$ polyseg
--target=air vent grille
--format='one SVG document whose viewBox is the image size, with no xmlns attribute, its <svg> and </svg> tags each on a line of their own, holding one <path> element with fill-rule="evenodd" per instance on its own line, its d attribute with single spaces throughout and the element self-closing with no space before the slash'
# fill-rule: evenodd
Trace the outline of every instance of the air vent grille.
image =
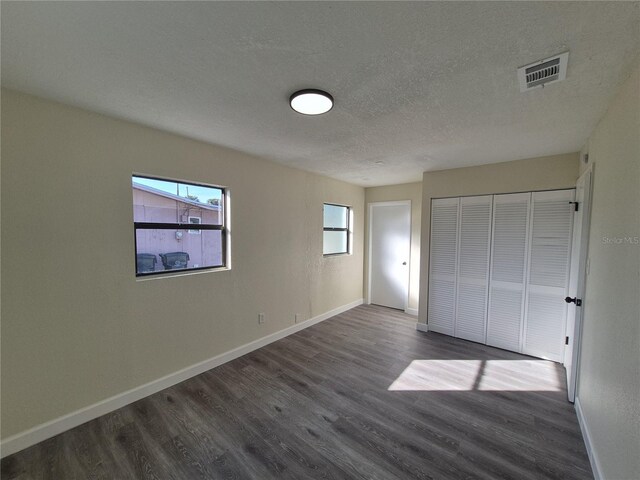
<svg viewBox="0 0 640 480">
<path fill-rule="evenodd" d="M 568 60 L 568 52 L 567 52 L 518 68 L 518 74 L 521 92 L 527 91 L 537 87 L 542 87 L 545 85 L 565 79 Z"/>
</svg>

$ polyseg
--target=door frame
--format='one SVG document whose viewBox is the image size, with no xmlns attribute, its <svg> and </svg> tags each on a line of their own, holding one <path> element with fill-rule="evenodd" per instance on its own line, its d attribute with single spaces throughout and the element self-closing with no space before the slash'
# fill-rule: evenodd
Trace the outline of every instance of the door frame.
<svg viewBox="0 0 640 480">
<path fill-rule="evenodd" d="M 585 186 L 583 205 L 579 205 L 583 213 L 580 247 L 578 251 L 572 250 L 571 262 L 577 261 L 576 297 L 582 300 L 582 307 L 572 307 L 576 309 L 573 331 L 566 331 L 566 336 L 572 336 L 571 365 L 570 364 L 571 372 L 570 380 L 567 384 L 567 395 L 570 402 L 574 402 L 577 395 L 580 366 L 582 333 L 583 327 L 587 275 L 588 273 L 588 258 L 592 203 L 593 195 L 594 173 L 594 165 L 590 164 L 578 178 L 576 182 L 576 186 L 585 176 L 589 175 L 589 184 Z M 563 364 L 566 364 L 567 354 L 566 346 Z"/>
<path fill-rule="evenodd" d="M 372 251 L 372 226 L 373 210 L 375 207 L 394 206 L 399 206 L 403 205 L 409 207 L 409 216 L 410 220 L 409 225 L 409 249 L 407 262 L 406 285 L 407 285 L 406 294 L 404 300 L 404 312 L 408 313 L 409 298 L 410 292 L 411 253 L 412 219 L 412 209 L 411 200 L 400 200 L 398 201 L 390 201 L 372 202 L 368 203 L 368 229 L 368 248 L 367 281 L 367 290 L 366 303 L 370 305 L 371 303 L 371 281 L 372 277 L 371 273 Z"/>
</svg>

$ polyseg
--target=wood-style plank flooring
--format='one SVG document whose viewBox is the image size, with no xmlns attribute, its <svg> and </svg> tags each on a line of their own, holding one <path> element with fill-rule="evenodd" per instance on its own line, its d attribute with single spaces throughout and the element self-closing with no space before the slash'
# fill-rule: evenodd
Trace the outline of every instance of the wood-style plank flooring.
<svg viewBox="0 0 640 480">
<path fill-rule="evenodd" d="M 433 333 L 416 332 L 415 319 L 393 310 L 372 306 L 360 306 L 238 359 L 1 460 L 2 480 L 51 479 L 376 479 L 593 479 L 573 406 L 567 402 L 563 368 L 556 364 Z"/>
</svg>

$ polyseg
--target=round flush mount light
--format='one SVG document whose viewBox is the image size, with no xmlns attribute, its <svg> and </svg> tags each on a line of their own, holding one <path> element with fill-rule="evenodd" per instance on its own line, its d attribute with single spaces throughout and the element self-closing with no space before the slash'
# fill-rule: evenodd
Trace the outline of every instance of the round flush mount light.
<svg viewBox="0 0 640 480">
<path fill-rule="evenodd" d="M 306 115 L 319 115 L 327 112 L 333 108 L 333 97 L 328 93 L 324 91 L 315 89 L 305 89 L 293 93 L 290 98 L 290 105 L 292 109 L 299 113 Z"/>
</svg>

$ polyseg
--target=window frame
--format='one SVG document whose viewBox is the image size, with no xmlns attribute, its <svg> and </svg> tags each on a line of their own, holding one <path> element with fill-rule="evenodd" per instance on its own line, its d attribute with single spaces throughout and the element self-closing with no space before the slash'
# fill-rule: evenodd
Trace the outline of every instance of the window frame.
<svg viewBox="0 0 640 480">
<path fill-rule="evenodd" d="M 143 174 L 132 173 L 130 178 L 133 182 L 135 177 L 154 180 L 178 183 L 184 185 L 189 185 L 220 190 L 222 203 L 221 211 L 221 225 L 203 224 L 191 224 L 189 216 L 186 223 L 180 222 L 133 222 L 134 252 L 134 266 L 136 278 L 151 277 L 160 277 L 166 275 L 175 276 L 208 270 L 213 271 L 230 270 L 229 245 L 229 220 L 228 216 L 229 210 L 229 191 L 228 187 L 197 182 L 174 179 Z M 191 230 L 198 230 L 198 235 L 203 230 L 221 230 L 221 265 L 217 265 L 146 272 L 138 272 L 137 263 L 137 230 L 186 230 L 189 234 Z"/>
<path fill-rule="evenodd" d="M 323 202 L 323 257 L 328 257 L 346 255 L 351 255 L 351 223 L 352 207 L 348 205 L 339 204 L 328 202 Z M 346 236 L 346 251 L 337 252 L 333 253 L 324 253 L 324 232 L 328 231 L 332 231 L 345 232 Z M 340 207 L 346 209 L 346 228 L 338 227 L 326 227 L 324 223 L 324 207 L 326 206 Z"/>
</svg>

